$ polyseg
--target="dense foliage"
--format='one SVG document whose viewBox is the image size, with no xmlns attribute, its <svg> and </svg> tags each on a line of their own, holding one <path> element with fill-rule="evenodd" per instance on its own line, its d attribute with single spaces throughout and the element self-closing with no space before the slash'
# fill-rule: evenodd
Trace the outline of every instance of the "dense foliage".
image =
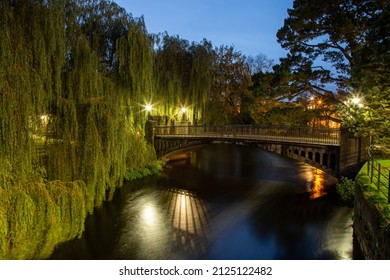
<svg viewBox="0 0 390 280">
<path fill-rule="evenodd" d="M 211 99 L 226 110 L 226 122 L 239 120 L 240 113 L 233 102 L 245 103 L 250 77 L 242 55 L 231 48 L 223 47 L 218 51 L 206 39 L 199 43 L 191 43 L 166 33 L 156 35 L 148 34 L 142 18 L 134 18 L 122 8 L 110 1 L 88 0 L 37 0 L 33 1 L 0 1 L 0 31 L 4 35 L 0 43 L 0 121 L 0 188 L 2 202 L 0 206 L 0 258 L 43 258 L 48 256 L 56 244 L 80 235 L 83 231 L 85 216 L 106 200 L 111 199 L 116 188 L 120 187 L 123 179 L 132 180 L 158 172 L 161 168 L 156 159 L 154 149 L 144 139 L 144 125 L 148 118 L 156 120 L 161 124 L 190 123 L 200 124 L 213 119 L 213 114 L 208 105 Z M 153 107 L 152 112 L 146 112 L 145 106 L 149 102 Z M 222 79 L 229 80 L 224 89 Z"/>
<path fill-rule="evenodd" d="M 385 0 L 338 0 L 332 1 L 310 0 L 295 0 L 292 9 L 287 10 L 289 15 L 277 35 L 281 45 L 289 51 L 288 57 L 281 59 L 282 67 L 289 69 L 287 75 L 292 95 L 296 96 L 307 93 L 322 97 L 331 102 L 339 103 L 339 113 L 345 125 L 352 128 L 358 134 L 371 134 L 384 143 L 388 142 L 390 121 L 389 116 L 389 87 L 390 73 L 389 69 L 390 25 L 389 18 L 390 2 Z M 331 89 L 331 84 L 336 87 L 336 91 Z"/>
<path fill-rule="evenodd" d="M 106 200 L 111 199 L 116 188 L 120 187 L 123 179 L 132 180 L 160 171 L 153 147 L 144 140 L 144 125 L 148 118 L 162 125 L 179 124 L 244 124 L 314 126 L 327 124 L 312 122 L 319 117 L 333 118 L 335 102 L 341 104 L 339 111 L 345 125 L 352 126 L 357 133 L 374 135 L 386 145 L 390 136 L 389 102 L 389 46 L 390 42 L 389 3 L 384 0 L 343 0 L 329 1 L 295 0 L 284 25 L 277 34 L 279 41 L 290 53 L 276 65 L 264 56 L 246 57 L 231 46 L 214 47 L 205 39 L 199 43 L 191 43 L 176 36 L 148 33 L 143 18 L 134 18 L 122 8 L 108 0 L 36 0 L 32 1 L 0 1 L 0 168 L 0 258 L 43 258 L 49 255 L 56 244 L 80 235 L 83 231 L 85 216 Z M 364 102 L 342 102 L 345 94 L 360 98 Z M 335 85 L 338 90 L 330 90 L 329 84 Z M 146 104 L 150 104 L 149 113 L 145 109 Z"/>
<path fill-rule="evenodd" d="M 80 235 L 83 231 L 85 216 L 104 201 L 111 198 L 115 189 L 120 186 L 123 178 L 133 170 L 156 170 L 154 150 L 143 139 L 143 128 L 146 117 L 138 105 L 153 89 L 153 42 L 147 33 L 142 19 L 134 19 L 116 4 L 106 1 L 72 1 L 53 0 L 49 1 L 0 1 L 0 29 L 2 36 L 0 44 L 0 160 L 0 189 L 2 202 L 0 206 L 0 258 L 46 258 L 57 243 Z M 130 180 L 136 177 L 126 176 Z"/>
<path fill-rule="evenodd" d="M 249 88 L 251 84 L 250 68 L 246 62 L 244 56 L 239 52 L 235 51 L 233 47 L 222 46 L 217 48 L 215 54 L 215 65 L 213 73 L 213 82 L 210 95 L 210 101 L 207 108 L 207 123 L 212 124 L 227 124 L 232 123 L 247 124 L 250 122 L 249 113 L 249 107 L 252 102 L 252 96 Z"/>
<path fill-rule="evenodd" d="M 167 33 L 155 35 L 156 48 L 154 74 L 155 72 L 155 95 L 152 99 L 147 101 L 152 103 L 155 108 L 152 113 L 161 117 L 160 123 L 164 125 L 175 123 L 187 124 L 188 122 L 198 124 L 202 123 L 202 118 L 205 113 L 205 105 L 209 95 L 212 82 L 212 72 L 214 61 L 214 54 L 211 43 L 205 39 L 200 43 L 191 43 L 176 36 L 169 36 Z"/>
<path fill-rule="evenodd" d="M 350 206 L 352 206 L 354 202 L 355 185 L 354 181 L 348 178 L 344 177 L 342 177 L 336 186 L 336 191 L 338 195 L 342 202 Z"/>
</svg>

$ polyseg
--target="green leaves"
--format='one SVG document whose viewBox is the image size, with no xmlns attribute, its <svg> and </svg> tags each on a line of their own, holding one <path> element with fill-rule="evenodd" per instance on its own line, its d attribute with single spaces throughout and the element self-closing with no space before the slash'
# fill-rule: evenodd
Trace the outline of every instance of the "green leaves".
<svg viewBox="0 0 390 280">
<path fill-rule="evenodd" d="M 345 177 L 342 177 L 336 186 L 336 190 L 338 195 L 343 202 L 350 206 L 353 206 L 354 200 L 355 186 L 355 182 L 352 180 Z"/>
<path fill-rule="evenodd" d="M 340 90 L 346 90 L 350 84 L 349 79 L 356 64 L 356 55 L 367 43 L 367 36 L 369 28 L 376 20 L 377 15 L 383 11 L 385 5 L 383 1 L 365 0 L 339 0 L 333 1 L 309 0 L 295 0 L 293 9 L 288 10 L 289 16 L 285 21 L 284 26 L 278 31 L 277 35 L 279 43 L 290 52 L 288 58 L 283 62 L 289 64 L 292 72 L 300 72 L 307 73 L 305 80 L 312 91 L 323 94 L 322 90 L 327 84 L 332 83 L 338 86 Z M 324 85 L 319 88 L 313 87 L 318 80 Z M 321 66 L 315 71 L 309 70 L 317 66 Z M 292 77 L 292 81 L 295 81 L 295 77 Z"/>
<path fill-rule="evenodd" d="M 47 258 L 57 243 L 79 236 L 83 232 L 85 216 L 104 201 L 111 198 L 115 189 L 120 187 L 126 171 L 130 168 L 141 168 L 154 162 L 156 158 L 153 148 L 147 145 L 141 134 L 146 117 L 136 107 L 138 101 L 151 94 L 153 86 L 153 59 L 152 42 L 147 33 L 142 19 L 134 20 L 115 4 L 108 1 L 81 1 L 55 0 L 49 1 L 2 1 L 0 12 L 0 32 L 5 35 L 0 42 L 0 184 L 0 224 L 4 226 L 0 231 L 0 258 Z M 121 75 L 118 72 L 120 62 L 124 64 Z"/>
</svg>

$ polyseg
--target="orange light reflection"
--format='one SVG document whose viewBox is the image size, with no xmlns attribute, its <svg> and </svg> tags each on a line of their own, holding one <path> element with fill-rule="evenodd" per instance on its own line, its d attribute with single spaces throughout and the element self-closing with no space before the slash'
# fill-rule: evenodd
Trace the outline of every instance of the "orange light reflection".
<svg viewBox="0 0 390 280">
<path fill-rule="evenodd" d="M 322 171 L 318 169 L 314 169 L 313 172 L 312 186 L 311 190 L 310 199 L 315 199 L 320 197 L 326 194 L 325 185 L 325 178 L 324 180 L 325 173 Z"/>
</svg>

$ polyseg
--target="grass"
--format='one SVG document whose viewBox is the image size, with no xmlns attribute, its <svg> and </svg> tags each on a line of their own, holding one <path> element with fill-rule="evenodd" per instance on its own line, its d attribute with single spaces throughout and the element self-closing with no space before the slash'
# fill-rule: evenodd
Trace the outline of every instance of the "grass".
<svg viewBox="0 0 390 280">
<path fill-rule="evenodd" d="M 388 201 L 388 190 L 389 178 L 388 180 L 389 175 L 388 170 L 382 169 L 382 174 L 380 182 L 378 188 L 378 180 L 374 175 L 372 183 L 367 171 L 367 162 L 362 168 L 358 174 L 356 178 L 357 183 L 362 186 L 364 193 L 365 197 L 370 201 L 374 203 L 383 214 L 386 219 L 390 221 L 390 204 Z M 390 167 L 390 159 L 381 159 L 376 161 L 381 164 L 381 166 L 385 167 L 389 169 Z"/>
<path fill-rule="evenodd" d="M 386 167 L 386 168 L 390 169 L 390 159 L 381 159 L 383 160 L 379 160 L 382 166 Z"/>
</svg>

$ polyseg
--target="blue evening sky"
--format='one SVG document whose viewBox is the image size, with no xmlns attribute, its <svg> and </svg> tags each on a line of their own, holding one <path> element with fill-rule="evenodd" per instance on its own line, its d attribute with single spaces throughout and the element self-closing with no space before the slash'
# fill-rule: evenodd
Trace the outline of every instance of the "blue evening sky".
<svg viewBox="0 0 390 280">
<path fill-rule="evenodd" d="M 287 9 L 292 7 L 293 0 L 114 0 L 117 4 L 124 8 L 135 17 L 144 16 L 147 29 L 149 33 L 158 33 L 167 31 L 169 35 L 177 35 L 182 39 L 199 42 L 204 38 L 210 41 L 214 47 L 222 45 L 232 46 L 243 54 L 255 56 L 261 53 L 278 62 L 278 58 L 286 56 L 286 51 L 277 43 L 276 34 L 277 30 L 283 26 L 284 20 L 287 16 Z"/>
</svg>

